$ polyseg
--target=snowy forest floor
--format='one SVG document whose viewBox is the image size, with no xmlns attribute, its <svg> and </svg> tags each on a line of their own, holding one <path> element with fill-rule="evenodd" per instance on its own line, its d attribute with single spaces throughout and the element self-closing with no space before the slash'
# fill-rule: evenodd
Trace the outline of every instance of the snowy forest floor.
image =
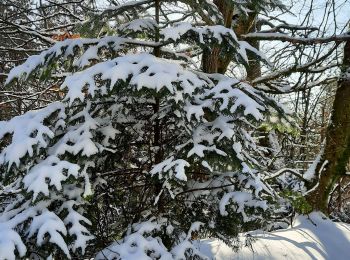
<svg viewBox="0 0 350 260">
<path fill-rule="evenodd" d="M 287 229 L 270 232 L 257 231 L 250 234 L 255 238 L 252 247 L 244 247 L 238 252 L 234 252 L 231 248 L 219 241 L 215 240 L 202 240 L 200 243 L 200 250 L 205 254 L 211 258 L 216 260 L 245 259 L 263 260 L 270 259 L 294 259 L 298 260 L 315 259 L 350 260 L 350 224 L 335 222 L 321 216 L 321 214 L 314 212 L 308 216 L 299 216 L 293 221 L 293 226 Z M 242 242 L 246 237 L 242 236 Z"/>
</svg>

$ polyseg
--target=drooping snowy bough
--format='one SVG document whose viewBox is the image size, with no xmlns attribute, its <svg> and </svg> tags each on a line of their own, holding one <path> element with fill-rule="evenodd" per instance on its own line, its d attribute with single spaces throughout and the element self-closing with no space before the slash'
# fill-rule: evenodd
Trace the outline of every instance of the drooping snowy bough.
<svg viewBox="0 0 350 260">
<path fill-rule="evenodd" d="M 246 83 L 221 74 L 207 74 L 192 67 L 194 60 L 184 54 L 178 55 L 177 47 L 189 43 L 200 48 L 210 48 L 217 45 L 225 46 L 225 55 L 231 55 L 233 62 L 247 62 L 246 51 L 254 51 L 262 60 L 267 59 L 247 43 L 238 41 L 233 31 L 222 26 L 196 27 L 186 23 L 170 26 L 160 31 L 160 42 L 147 41 L 146 33 L 150 39 L 159 26 L 148 18 L 125 22 L 117 28 L 119 35 L 93 39 L 82 38 L 59 42 L 39 55 L 29 57 L 25 63 L 13 69 L 6 82 L 36 80 L 49 70 L 65 76 L 60 89 L 63 99 L 0 123 L 1 150 L 0 155 L 1 190 L 0 199 L 0 259 L 14 259 L 16 254 L 22 258 L 36 252 L 42 257 L 55 256 L 71 257 L 94 256 L 98 259 L 125 259 L 130 256 L 134 259 L 183 259 L 195 256 L 205 258 L 191 242 L 203 236 L 213 236 L 231 243 L 237 233 L 262 224 L 275 192 L 261 178 L 262 170 L 269 162 L 266 157 L 267 149 L 258 143 L 257 129 L 268 113 L 286 113 L 274 100 Z M 154 47 L 161 48 L 161 58 L 152 55 Z"/>
</svg>

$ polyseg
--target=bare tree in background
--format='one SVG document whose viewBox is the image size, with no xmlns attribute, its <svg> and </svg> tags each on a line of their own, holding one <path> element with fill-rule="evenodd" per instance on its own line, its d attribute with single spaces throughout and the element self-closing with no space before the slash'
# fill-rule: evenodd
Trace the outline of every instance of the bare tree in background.
<svg viewBox="0 0 350 260">
<path fill-rule="evenodd" d="M 16 65 L 20 64 L 31 55 L 38 53 L 55 43 L 70 37 L 75 36 L 73 31 L 74 27 L 83 22 L 89 12 L 93 11 L 94 2 L 90 0 L 42 0 L 33 2 L 32 0 L 3 0 L 0 4 L 0 107 L 0 119 L 4 119 L 10 116 L 21 114 L 27 111 L 41 106 L 51 100 L 59 98 L 58 87 L 61 78 L 58 74 L 56 78 L 57 79 L 38 84 L 32 84 L 28 82 L 28 85 L 24 88 L 16 84 L 5 88 L 4 83 L 9 69 Z M 42 76 L 45 77 L 45 71 Z"/>
</svg>

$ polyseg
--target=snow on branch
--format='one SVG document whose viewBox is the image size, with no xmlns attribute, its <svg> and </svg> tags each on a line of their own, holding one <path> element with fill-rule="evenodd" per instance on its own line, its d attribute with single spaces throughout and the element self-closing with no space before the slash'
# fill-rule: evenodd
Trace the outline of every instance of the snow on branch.
<svg viewBox="0 0 350 260">
<path fill-rule="evenodd" d="M 97 87 L 95 81 L 95 76 L 101 75 L 101 79 L 109 82 L 108 85 L 110 92 L 118 81 L 128 82 L 138 90 L 142 89 L 143 87 L 157 91 L 165 88 L 173 95 L 175 100 L 179 101 L 183 99 L 182 95 L 192 93 L 198 88 L 206 84 L 206 82 L 190 71 L 186 71 L 183 67 L 176 63 L 157 58 L 152 55 L 145 53 L 134 55 L 127 55 L 108 61 L 97 64 L 83 71 L 67 77 L 61 87 L 63 89 L 67 88 L 68 92 L 65 99 L 70 101 L 70 105 L 76 99 L 84 100 L 85 96 L 83 91 L 84 87 L 88 86 L 87 92 L 93 97 L 97 91 L 105 91 Z M 175 86 L 177 82 L 182 90 L 180 90 Z"/>
<path fill-rule="evenodd" d="M 170 27 L 162 29 L 160 33 L 164 38 L 165 41 L 172 41 L 178 43 L 186 39 L 186 41 L 192 38 L 197 43 L 203 45 L 207 48 L 217 43 L 222 44 L 227 47 L 225 55 L 230 55 L 229 52 L 233 53 L 232 57 L 237 57 L 241 60 L 248 64 L 249 63 L 247 55 L 247 51 L 254 53 L 258 58 L 271 65 L 267 58 L 264 54 L 257 50 L 245 41 L 238 41 L 237 37 L 233 30 L 225 27 L 221 25 L 210 26 L 196 27 L 188 23 L 177 23 L 174 27 Z"/>
<path fill-rule="evenodd" d="M 277 41 L 288 42 L 296 44 L 306 45 L 323 44 L 334 42 L 336 43 L 343 42 L 350 40 L 350 34 L 348 33 L 347 33 L 325 37 L 308 37 L 310 38 L 295 37 L 280 33 L 248 33 L 250 34 L 242 35 L 243 40 L 244 39 L 249 40 L 256 40 Z"/>
<path fill-rule="evenodd" d="M 55 213 L 49 211 L 45 211 L 39 215 L 34 218 L 30 226 L 28 237 L 32 237 L 33 235 L 37 233 L 36 237 L 36 241 L 37 245 L 41 246 L 44 242 L 44 236 L 48 233 L 50 236 L 49 242 L 53 243 L 60 247 L 69 259 L 70 257 L 69 250 L 62 236 L 67 234 L 66 228 L 63 222 Z"/>
<path fill-rule="evenodd" d="M 227 205 L 231 202 L 230 201 L 234 202 L 235 206 L 236 208 L 237 206 L 236 212 L 241 213 L 243 217 L 244 222 L 251 220 L 247 215 L 245 212 L 245 208 L 247 207 L 251 207 L 260 208 L 266 211 L 267 207 L 266 201 L 258 200 L 254 199 L 252 194 L 247 192 L 230 192 L 225 194 L 222 198 L 220 202 L 220 211 L 221 215 L 226 216 L 229 214 L 226 209 Z"/>
<path fill-rule="evenodd" d="M 172 40 L 175 42 L 179 40 L 182 37 L 189 33 L 194 33 L 199 39 L 199 43 L 205 44 L 209 37 L 209 36 L 213 36 L 220 44 L 226 36 L 231 43 L 232 44 L 238 44 L 237 38 L 234 32 L 230 29 L 220 25 L 213 26 L 195 27 L 189 23 L 178 23 L 173 27 L 169 27 L 161 30 L 161 34 L 165 40 Z"/>
<path fill-rule="evenodd" d="M 180 180 L 187 181 L 187 177 L 185 173 L 185 167 L 189 167 L 190 165 L 187 161 L 180 159 L 176 160 L 172 157 L 168 159 L 167 159 L 160 163 L 154 166 L 152 170 L 149 172 L 153 175 L 158 174 L 160 178 L 162 177 L 161 173 L 164 172 L 169 172 L 170 177 L 170 179 L 174 173 L 175 177 Z"/>
<path fill-rule="evenodd" d="M 102 17 L 107 15 L 108 16 L 114 16 L 122 13 L 126 11 L 132 10 L 136 10 L 140 8 L 144 5 L 149 4 L 153 4 L 154 2 L 154 0 L 140 0 L 138 1 L 128 1 L 125 3 L 115 6 L 110 7 L 105 10 L 101 14 Z"/>
<path fill-rule="evenodd" d="M 151 19 L 136 19 L 124 24 L 123 24 L 118 27 L 118 31 L 122 33 L 127 33 L 128 31 L 135 32 L 154 31 L 158 26 L 155 20 Z"/>
<path fill-rule="evenodd" d="M 116 52 L 124 47 L 125 44 L 145 46 L 153 47 L 160 45 L 160 43 L 148 42 L 115 36 L 107 36 L 100 39 L 91 39 L 87 38 L 75 39 L 68 39 L 62 42 L 58 42 L 50 48 L 37 55 L 30 56 L 24 63 L 14 68 L 10 71 L 6 80 L 5 84 L 10 84 L 14 79 L 25 80 L 33 73 L 41 68 L 45 68 L 51 63 L 62 57 L 63 61 L 71 57 L 76 57 L 76 50 L 80 49 L 82 53 L 78 57 L 73 63 L 73 66 L 81 68 L 91 64 L 91 60 L 99 60 L 99 50 L 103 48 L 109 48 Z"/>
<path fill-rule="evenodd" d="M 239 107 L 242 106 L 244 110 L 244 116 L 251 115 L 257 120 L 262 120 L 263 116 L 260 112 L 265 110 L 262 100 L 259 100 L 259 96 L 254 92 L 253 88 L 249 85 L 238 81 L 234 79 L 228 78 L 219 82 L 213 89 L 208 92 L 208 95 L 212 95 L 213 99 L 221 101 L 221 105 L 219 109 L 222 111 L 228 109 L 230 113 L 234 114 Z M 233 99 L 234 101 L 233 105 L 228 106 L 233 103 L 229 102 Z M 249 96 L 249 92 L 255 96 L 252 97 Z M 238 86 L 234 88 L 232 86 Z M 243 91 L 244 88 L 245 94 Z"/>
<path fill-rule="evenodd" d="M 0 121 L 0 138 L 3 138 L 7 134 L 12 135 L 12 142 L 0 152 L 0 164 L 8 164 L 8 168 L 10 168 L 14 162 L 18 168 L 21 159 L 26 155 L 33 156 L 34 154 L 34 148 L 36 148 L 38 153 L 40 148 L 46 148 L 48 145 L 48 139 L 53 138 L 54 134 L 52 129 L 44 124 L 44 120 L 51 116 L 55 112 L 59 111 L 56 121 L 56 127 L 64 125 L 63 121 L 66 117 L 64 110 L 64 106 L 61 102 L 56 102 L 42 109 L 35 111 L 30 111 L 20 116 L 15 117 L 9 121 Z"/>
<path fill-rule="evenodd" d="M 27 250 L 20 236 L 17 232 L 13 230 L 8 228 L 6 224 L 0 223 L 0 255 L 2 259 L 15 259 L 15 249 L 18 252 L 20 257 L 24 257 L 27 251 Z"/>
<path fill-rule="evenodd" d="M 95 46 L 88 48 L 77 62 L 76 66 L 84 66 L 88 64 L 91 59 L 98 59 L 97 53 L 100 48 L 105 47 L 111 46 L 115 51 L 119 49 L 124 43 L 123 38 L 117 37 L 107 37 L 100 39 L 68 39 L 62 42 L 58 42 L 50 48 L 37 55 L 30 56 L 26 61 L 26 62 L 14 68 L 10 71 L 7 79 L 5 84 L 9 84 L 11 82 L 15 79 L 22 79 L 26 80 L 31 74 L 40 68 L 48 66 L 48 64 L 61 57 L 66 59 L 70 56 L 74 56 L 75 52 L 77 48 L 79 49 L 87 45 L 95 45 Z"/>
<path fill-rule="evenodd" d="M 135 258 L 147 259 L 152 258 L 168 260 L 175 259 L 185 259 L 192 257 L 202 259 L 208 259 L 191 241 L 192 233 L 198 231 L 203 223 L 197 222 L 192 223 L 187 233 L 182 234 L 182 239 L 175 245 L 172 248 L 168 249 L 164 246 L 160 237 L 156 236 L 162 229 L 166 229 L 169 235 L 174 232 L 174 226 L 168 223 L 164 220 L 157 221 L 153 220 L 154 221 L 147 221 L 139 223 L 133 225 L 132 229 L 132 233 L 125 238 L 115 242 L 97 254 L 96 260 L 121 258 L 119 259 L 137 259 Z M 151 255 L 147 254 L 148 251 Z"/>
<path fill-rule="evenodd" d="M 61 160 L 58 158 L 53 156 L 49 156 L 48 158 L 31 168 L 27 174 L 23 179 L 24 186 L 28 192 L 33 192 L 33 201 L 35 201 L 40 192 L 44 194 L 44 195 L 49 196 L 49 185 L 54 187 L 58 190 L 62 190 L 62 183 L 71 175 L 78 178 L 80 166 L 71 163 L 66 161 Z M 65 171 L 67 172 L 65 175 Z"/>
<path fill-rule="evenodd" d="M 82 223 L 89 225 L 93 224 L 89 220 L 80 213 L 73 208 L 78 204 L 77 202 L 73 200 L 69 200 L 64 203 L 61 207 L 60 211 L 63 211 L 64 209 L 68 210 L 68 214 L 64 220 L 64 225 L 69 226 L 68 233 L 71 236 L 75 236 L 76 238 L 74 242 L 73 243 L 73 249 L 74 253 L 79 247 L 82 251 L 82 254 L 84 254 L 86 248 L 89 241 L 94 239 L 94 236 L 90 234 L 89 230 L 85 227 Z"/>
</svg>

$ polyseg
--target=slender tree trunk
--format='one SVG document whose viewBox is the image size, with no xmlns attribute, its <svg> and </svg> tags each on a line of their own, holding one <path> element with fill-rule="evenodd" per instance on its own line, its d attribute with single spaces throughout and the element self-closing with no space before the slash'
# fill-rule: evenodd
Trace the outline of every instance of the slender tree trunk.
<svg viewBox="0 0 350 260">
<path fill-rule="evenodd" d="M 305 105 L 303 118 L 302 125 L 300 143 L 301 144 L 299 157 L 300 156 L 299 160 L 304 161 L 302 167 L 305 172 L 306 168 L 307 170 L 308 164 L 304 162 L 308 159 L 308 148 L 307 144 L 308 140 L 308 120 L 310 105 L 311 93 L 311 89 L 304 89 L 302 95 L 302 101 L 303 99 Z M 305 88 L 307 87 L 305 84 Z"/>
<path fill-rule="evenodd" d="M 161 130 L 160 121 L 157 117 L 157 119 L 155 119 L 154 132 L 154 141 L 153 139 L 154 146 L 158 146 L 158 150 L 155 155 L 154 161 L 156 164 L 161 162 L 163 158 L 162 159 L 162 154 L 160 146 L 161 146 Z M 159 25 L 160 21 L 160 0 L 155 0 L 155 19 L 157 24 Z M 154 114 L 158 114 L 160 107 L 160 97 L 155 97 L 155 103 L 153 106 Z M 154 48 L 154 54 L 156 57 L 160 57 L 161 51 L 159 46 L 158 46 Z M 157 28 L 155 34 L 155 42 L 159 42 L 160 36 L 159 28 Z"/>
<path fill-rule="evenodd" d="M 327 129 L 325 149 L 322 158 L 316 168 L 316 174 L 322 171 L 318 180 L 319 184 L 315 190 L 308 196 L 308 200 L 313 207 L 314 210 L 319 210 L 325 213 L 328 213 L 328 204 L 329 196 L 334 186 L 341 177 L 345 175 L 346 171 L 346 167 L 349 161 L 350 155 L 350 78 L 348 77 L 339 81 L 334 101 L 331 122 Z M 344 53 L 344 69 L 348 69 L 350 66 L 350 41 L 348 41 L 345 46 Z M 321 170 L 327 160 L 328 164 Z"/>
</svg>

